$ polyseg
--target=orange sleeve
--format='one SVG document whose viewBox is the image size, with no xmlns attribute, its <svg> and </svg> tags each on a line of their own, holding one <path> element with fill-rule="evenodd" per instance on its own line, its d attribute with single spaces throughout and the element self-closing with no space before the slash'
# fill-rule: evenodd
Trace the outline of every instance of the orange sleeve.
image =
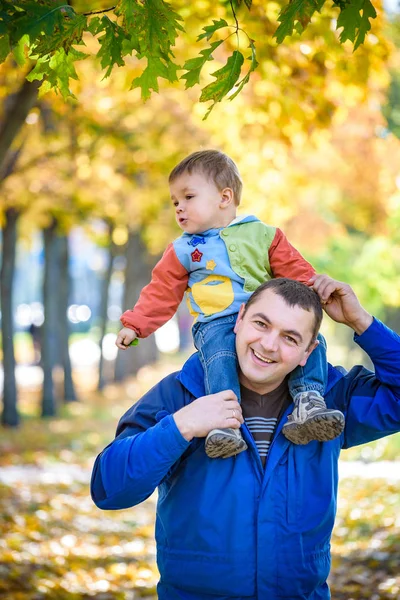
<svg viewBox="0 0 400 600">
<path fill-rule="evenodd" d="M 161 259 L 156 265 L 152 272 L 151 282 L 142 290 L 139 299 L 134 308 L 123 313 L 120 319 L 124 326 L 134 330 L 140 338 L 145 338 L 162 326 L 174 315 L 180 303 L 187 288 L 189 275 L 187 271 L 181 264 L 176 255 L 173 245 L 169 243 Z"/>
<path fill-rule="evenodd" d="M 308 280 L 315 274 L 315 270 L 291 244 L 281 230 L 277 227 L 276 233 L 269 249 L 269 260 L 271 269 L 274 277 L 286 277 L 309 285 Z"/>
</svg>

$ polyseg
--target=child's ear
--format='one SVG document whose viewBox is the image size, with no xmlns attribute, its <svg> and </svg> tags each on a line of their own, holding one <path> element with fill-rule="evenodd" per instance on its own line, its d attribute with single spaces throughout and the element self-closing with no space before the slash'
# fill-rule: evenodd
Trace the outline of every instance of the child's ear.
<svg viewBox="0 0 400 600">
<path fill-rule="evenodd" d="M 221 208 L 225 208 L 234 204 L 234 196 L 233 191 L 232 189 L 227 187 L 228 188 L 225 188 L 220 192 L 221 196 L 221 200 L 220 202 Z"/>
</svg>

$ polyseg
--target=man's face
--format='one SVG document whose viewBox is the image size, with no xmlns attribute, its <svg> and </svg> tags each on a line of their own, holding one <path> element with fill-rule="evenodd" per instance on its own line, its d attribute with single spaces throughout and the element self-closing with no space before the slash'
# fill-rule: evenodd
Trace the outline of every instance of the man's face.
<svg viewBox="0 0 400 600">
<path fill-rule="evenodd" d="M 277 388 L 288 374 L 299 365 L 304 366 L 311 352 L 319 342 L 310 345 L 314 326 L 314 313 L 305 310 L 298 306 L 290 307 L 282 297 L 267 289 L 259 297 L 244 313 L 244 305 L 241 307 L 235 327 L 236 339 L 236 348 L 240 369 L 240 382 L 246 387 L 261 394 L 267 393 Z"/>
</svg>

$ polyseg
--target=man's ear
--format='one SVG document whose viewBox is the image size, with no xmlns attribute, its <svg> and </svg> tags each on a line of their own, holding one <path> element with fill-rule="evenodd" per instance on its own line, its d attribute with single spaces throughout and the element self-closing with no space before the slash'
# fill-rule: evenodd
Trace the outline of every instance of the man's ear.
<svg viewBox="0 0 400 600">
<path fill-rule="evenodd" d="M 319 341 L 317 340 L 314 341 L 314 342 L 310 344 L 310 345 L 306 351 L 304 359 L 299 363 L 299 366 L 305 366 L 306 363 L 310 355 L 315 348 L 319 345 Z"/>
<path fill-rule="evenodd" d="M 222 208 L 226 208 L 234 203 L 234 196 L 233 191 L 231 188 L 227 187 L 228 188 L 224 188 L 220 193 L 221 194 L 220 207 Z"/>
<path fill-rule="evenodd" d="M 239 310 L 238 315 L 234 328 L 234 333 L 236 334 L 241 321 L 242 321 L 245 310 L 245 303 L 242 303 Z"/>
</svg>

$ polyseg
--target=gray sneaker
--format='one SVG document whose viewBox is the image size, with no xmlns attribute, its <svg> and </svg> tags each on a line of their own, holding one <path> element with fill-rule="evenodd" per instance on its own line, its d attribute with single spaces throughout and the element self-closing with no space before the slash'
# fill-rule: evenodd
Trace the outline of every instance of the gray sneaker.
<svg viewBox="0 0 400 600">
<path fill-rule="evenodd" d="M 338 410 L 328 409 L 322 396 L 314 391 L 297 394 L 294 400 L 295 406 L 293 413 L 288 416 L 288 421 L 283 427 L 282 431 L 286 438 L 292 442 L 299 445 L 304 445 L 313 440 L 322 442 L 333 440 L 341 434 L 344 428 L 345 422 L 344 415 Z"/>
<path fill-rule="evenodd" d="M 209 432 L 206 438 L 205 445 L 206 454 L 211 458 L 226 458 L 234 456 L 247 449 L 247 445 L 242 436 L 239 429 L 227 428 L 225 429 L 215 429 Z"/>
</svg>

